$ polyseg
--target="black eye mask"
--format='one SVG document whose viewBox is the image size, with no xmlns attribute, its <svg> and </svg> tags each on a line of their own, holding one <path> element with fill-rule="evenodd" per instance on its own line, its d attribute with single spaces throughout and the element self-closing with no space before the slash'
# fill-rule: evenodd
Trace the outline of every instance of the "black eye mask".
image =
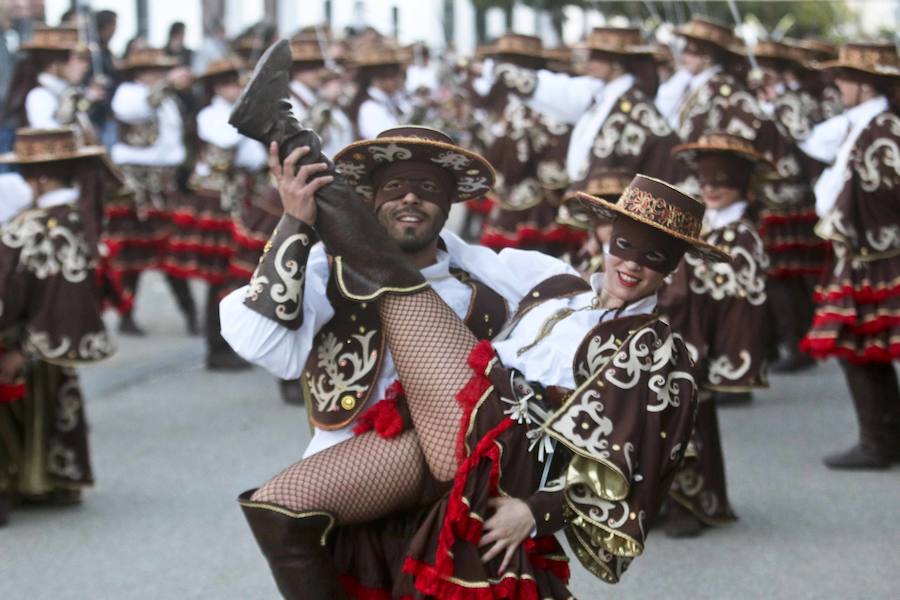
<svg viewBox="0 0 900 600">
<path fill-rule="evenodd" d="M 675 269 L 687 248 L 686 243 L 655 228 L 626 217 L 619 216 L 614 220 L 609 245 L 609 253 L 623 260 L 630 261 L 662 274 L 667 274 Z"/>
<path fill-rule="evenodd" d="M 425 163 L 406 161 L 384 167 L 378 170 L 373 177 L 376 188 L 374 196 L 374 205 L 376 213 L 385 202 L 401 199 L 412 191 L 422 201 L 434 203 L 441 207 L 445 214 L 449 213 L 453 192 L 455 188 L 453 177 L 443 168 Z"/>
</svg>

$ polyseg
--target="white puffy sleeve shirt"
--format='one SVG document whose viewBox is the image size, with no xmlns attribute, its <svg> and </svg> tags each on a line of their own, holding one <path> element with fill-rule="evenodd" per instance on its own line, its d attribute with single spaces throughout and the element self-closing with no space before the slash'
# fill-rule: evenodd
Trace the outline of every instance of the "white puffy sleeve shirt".
<svg viewBox="0 0 900 600">
<path fill-rule="evenodd" d="M 117 88 L 111 103 L 114 116 L 122 122 L 135 125 L 157 119 L 159 134 L 155 143 L 146 147 L 137 147 L 118 142 L 111 147 L 111 159 L 118 164 L 130 164 L 146 166 L 177 166 L 186 160 L 186 152 L 183 140 L 183 124 L 180 112 L 174 99 L 166 96 L 157 108 L 152 107 L 149 102 L 150 89 L 146 86 L 133 82 L 124 82 Z"/>
</svg>

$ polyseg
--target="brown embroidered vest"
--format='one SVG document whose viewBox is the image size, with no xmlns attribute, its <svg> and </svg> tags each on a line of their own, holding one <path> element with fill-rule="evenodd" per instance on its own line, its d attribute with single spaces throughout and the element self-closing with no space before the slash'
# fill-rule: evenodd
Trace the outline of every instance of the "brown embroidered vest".
<svg viewBox="0 0 900 600">
<path fill-rule="evenodd" d="M 158 139 L 160 131 L 158 121 L 155 118 L 141 123 L 129 123 L 116 119 L 119 139 L 125 144 L 129 146 L 144 148 L 152 146 Z"/>
<path fill-rule="evenodd" d="M 327 294 L 336 314 L 316 335 L 302 378 L 311 422 L 320 429 L 329 430 L 344 428 L 354 420 L 366 405 L 381 374 L 385 349 L 385 341 L 375 303 L 358 303 L 345 299 L 338 291 L 333 274 L 328 281 Z M 461 270 L 451 269 L 451 274 L 473 290 L 465 322 L 478 339 L 489 339 L 501 330 L 509 316 L 506 302 L 501 295 Z"/>
</svg>

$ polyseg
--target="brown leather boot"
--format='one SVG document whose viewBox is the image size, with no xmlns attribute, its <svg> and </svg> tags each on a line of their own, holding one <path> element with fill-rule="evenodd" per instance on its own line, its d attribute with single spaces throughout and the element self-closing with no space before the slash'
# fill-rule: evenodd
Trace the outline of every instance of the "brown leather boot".
<svg viewBox="0 0 900 600">
<path fill-rule="evenodd" d="M 356 194 L 343 176 L 335 170 L 330 159 L 322 154 L 320 138 L 311 130 L 302 128 L 292 114 L 289 101 L 289 74 L 292 61 L 289 42 L 282 39 L 269 48 L 261 57 L 247 86 L 242 93 L 228 120 L 239 132 L 268 146 L 273 140 L 279 144 L 279 156 L 282 161 L 296 148 L 306 145 L 312 150 L 298 162 L 298 167 L 307 164 L 325 162 L 331 167 L 317 176 L 332 175 L 335 181 L 316 192 L 317 216 L 315 229 L 334 260 L 338 286 L 343 295 L 351 300 L 368 301 L 388 292 L 396 294 L 414 293 L 427 287 L 427 282 L 416 267 L 410 263 L 400 249 L 377 221 L 368 203 Z"/>
<path fill-rule="evenodd" d="M 260 549 L 268 562 L 279 591 L 286 600 L 345 600 L 346 596 L 326 548 L 327 537 L 334 524 L 333 516 L 325 512 L 310 512 L 299 514 L 270 503 L 255 502 L 250 499 L 255 490 L 249 490 L 238 496 L 241 507 Z"/>
<path fill-rule="evenodd" d="M 899 459 L 895 426 L 893 422 L 893 412 L 900 396 L 895 372 L 891 364 L 879 364 L 857 365 L 841 361 L 858 418 L 860 434 L 859 442 L 848 450 L 825 457 L 824 462 L 827 467 L 834 469 L 863 470 L 882 470 L 890 467 L 891 462 Z"/>
</svg>

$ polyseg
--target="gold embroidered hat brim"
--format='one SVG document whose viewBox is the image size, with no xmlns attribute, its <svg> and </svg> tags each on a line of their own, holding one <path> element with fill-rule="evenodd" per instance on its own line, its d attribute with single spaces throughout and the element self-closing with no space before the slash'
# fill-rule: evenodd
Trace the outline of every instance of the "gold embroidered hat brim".
<svg viewBox="0 0 900 600">
<path fill-rule="evenodd" d="M 15 152 L 8 152 L 0 155 L 0 164 L 29 164 L 45 162 L 53 162 L 95 157 L 105 155 L 106 151 L 105 147 L 99 146 L 87 146 L 80 148 L 73 152 L 58 154 L 46 153 L 48 154 L 38 154 L 26 157 L 21 156 Z"/>
<path fill-rule="evenodd" d="M 372 199 L 374 192 L 373 172 L 378 168 L 397 162 L 415 161 L 433 164 L 450 172 L 456 183 L 456 202 L 482 197 L 493 189 L 497 174 L 491 164 L 481 155 L 454 144 L 416 137 L 384 137 L 354 142 L 340 150 L 334 157 L 335 166 L 344 175 L 355 190 L 368 199 Z"/>
<path fill-rule="evenodd" d="M 688 251 L 694 251 L 707 260 L 714 262 L 726 262 L 730 260 L 729 255 L 717 247 L 692 236 L 686 235 L 629 211 L 620 205 L 583 192 L 578 192 L 577 196 L 584 204 L 604 218 L 611 219 L 619 216 L 623 216 L 652 227 L 686 243 L 691 247 Z"/>
<path fill-rule="evenodd" d="M 811 63 L 811 67 L 816 70 L 828 70 L 843 69 L 855 71 L 869 75 L 873 75 L 888 78 L 900 78 L 900 67 L 896 67 L 884 65 L 862 65 L 839 60 Z"/>
</svg>

